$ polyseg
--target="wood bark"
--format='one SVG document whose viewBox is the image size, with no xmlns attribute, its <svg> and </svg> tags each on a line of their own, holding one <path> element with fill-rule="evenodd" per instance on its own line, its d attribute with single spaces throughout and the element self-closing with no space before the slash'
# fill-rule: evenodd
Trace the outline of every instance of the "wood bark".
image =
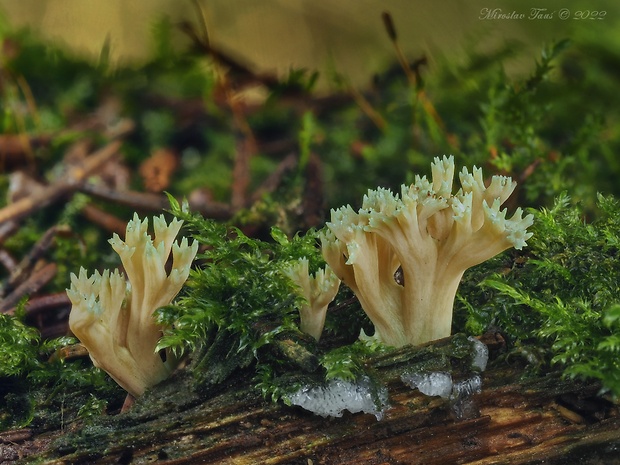
<svg viewBox="0 0 620 465">
<path fill-rule="evenodd" d="M 618 405 L 600 396 L 598 384 L 564 379 L 557 373 L 526 377 L 522 368 L 497 363 L 483 373 L 483 390 L 459 405 L 447 399 L 426 396 L 405 386 L 398 378 L 416 349 L 405 349 L 396 355 L 378 357 L 370 363 L 376 373 L 388 387 L 391 407 L 380 422 L 373 415 L 344 413 L 341 418 L 324 418 L 295 407 L 264 400 L 252 386 L 250 373 L 237 372 L 215 393 L 204 399 L 191 388 L 193 376 L 185 369 L 138 400 L 128 413 L 98 419 L 95 423 L 66 425 L 63 431 L 38 432 L 26 430 L 0 435 L 0 448 L 15 447 L 45 449 L 27 457 L 26 461 L 53 465 L 102 464 L 305 464 L 539 464 L 620 464 L 620 418 Z"/>
</svg>

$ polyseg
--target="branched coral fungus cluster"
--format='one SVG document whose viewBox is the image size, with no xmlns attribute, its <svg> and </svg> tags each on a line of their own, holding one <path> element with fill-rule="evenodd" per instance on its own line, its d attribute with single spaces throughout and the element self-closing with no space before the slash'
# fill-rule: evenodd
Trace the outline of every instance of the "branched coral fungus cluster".
<svg viewBox="0 0 620 465">
<path fill-rule="evenodd" d="M 435 158 L 432 167 L 432 180 L 417 176 L 413 185 L 403 185 L 399 196 L 384 188 L 369 191 L 357 213 L 349 205 L 332 211 L 327 231 L 322 238 L 322 249 L 325 260 L 343 282 L 353 290 L 375 327 L 375 336 L 384 343 L 394 346 L 423 343 L 450 335 L 453 305 L 458 286 L 465 270 L 498 254 L 509 247 L 522 248 L 531 234 L 526 231 L 533 221 L 533 215 L 524 216 L 519 208 L 510 220 L 500 207 L 515 189 L 516 183 L 506 176 L 494 176 L 486 187 L 481 170 L 474 167 L 471 173 L 465 168 L 459 174 L 461 188 L 453 195 L 454 159 L 444 155 L 443 159 Z M 401 271 L 403 280 L 395 280 L 395 274 Z"/>
<path fill-rule="evenodd" d="M 458 286 L 465 270 L 488 259 L 510 247 L 521 249 L 532 234 L 526 231 L 533 221 L 533 215 L 524 216 L 520 208 L 509 220 L 501 206 L 514 190 L 516 185 L 509 177 L 493 176 L 486 186 L 481 170 L 474 167 L 471 173 L 465 167 L 459 174 L 461 187 L 453 195 L 454 157 L 433 160 L 431 180 L 417 176 L 413 185 L 402 185 L 400 196 L 384 188 L 368 191 L 358 212 L 347 206 L 334 210 L 321 237 L 323 255 L 328 266 L 313 275 L 309 274 L 309 259 L 303 258 L 289 265 L 285 273 L 297 284 L 304 301 L 300 309 L 301 330 L 320 340 L 328 304 L 335 298 L 341 280 L 354 292 L 375 327 L 375 338 L 390 346 L 416 345 L 450 335 L 453 305 Z M 163 357 L 155 350 L 164 329 L 153 320 L 153 312 L 172 301 L 188 277 L 190 266 L 197 252 L 197 242 L 189 245 L 187 239 L 173 244 L 183 222 L 175 219 L 168 226 L 162 216 L 154 219 L 154 239 L 147 234 L 148 223 L 136 216 L 128 223 L 125 242 L 116 235 L 109 241 L 121 258 L 128 281 L 117 271 L 87 275 L 85 270 L 71 276 L 71 287 L 67 292 L 73 304 L 70 320 L 70 328 L 87 348 L 94 363 L 106 371 L 131 394 L 140 395 L 149 387 L 166 378 L 174 367 L 174 358 L 170 352 Z M 172 252 L 172 270 L 167 275 L 165 267 Z"/>
<path fill-rule="evenodd" d="M 163 357 L 155 350 L 163 329 L 154 320 L 153 313 L 157 308 L 169 304 L 179 291 L 188 277 L 191 264 L 197 252 L 198 245 L 195 241 L 190 245 L 185 237 L 180 243 L 173 243 L 183 223 L 174 218 L 168 226 L 162 216 L 153 219 L 154 239 L 147 233 L 148 223 L 146 219 L 141 222 L 136 214 L 127 226 L 125 242 L 116 235 L 109 242 L 120 257 L 127 276 L 127 281 L 117 270 L 112 273 L 108 270 L 88 276 L 85 269 L 81 269 L 78 276 L 71 274 L 71 287 L 67 293 L 73 305 L 69 320 L 70 328 L 88 350 L 93 363 L 104 370 L 132 395 L 140 395 L 148 388 L 167 378 L 175 365 L 174 358 L 170 352 Z M 173 259 L 170 274 L 166 273 L 165 266 L 171 252 Z"/>
</svg>

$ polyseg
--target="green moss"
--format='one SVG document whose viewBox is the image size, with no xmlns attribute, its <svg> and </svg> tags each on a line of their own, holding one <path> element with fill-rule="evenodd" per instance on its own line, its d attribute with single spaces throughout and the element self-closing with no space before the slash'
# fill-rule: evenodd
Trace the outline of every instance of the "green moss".
<svg viewBox="0 0 620 465">
<path fill-rule="evenodd" d="M 536 218 L 532 229 L 533 235 L 522 255 L 512 253 L 482 267 L 470 275 L 461 291 L 461 296 L 468 304 L 471 326 L 479 328 L 486 325 L 493 325 L 504 331 L 515 341 L 516 352 L 532 352 L 531 346 L 537 351 L 538 369 L 550 364 L 561 367 L 567 376 L 600 379 L 605 389 L 620 396 L 620 365 L 618 361 L 620 325 L 620 202 L 613 197 L 598 195 L 598 215 L 594 221 L 588 222 L 580 206 L 570 206 L 568 196 L 559 197 L 552 209 L 535 212 Z M 502 266 L 503 272 L 483 277 L 485 271 Z"/>
<path fill-rule="evenodd" d="M 36 329 L 26 325 L 19 319 L 13 316 L 4 314 L 0 314 L 0 377 L 9 377 L 28 373 L 38 365 L 39 345 L 40 339 L 38 331 Z"/>
<path fill-rule="evenodd" d="M 195 239 L 207 249 L 197 257 L 202 266 L 192 271 L 183 293 L 174 304 L 156 311 L 157 320 L 168 327 L 157 348 L 169 348 L 179 354 L 198 349 L 194 356 L 194 371 L 199 387 L 209 388 L 223 381 L 237 368 L 245 368 L 252 362 L 280 365 L 306 365 L 301 355 L 308 339 L 298 331 L 296 304 L 299 298 L 292 281 L 283 273 L 290 261 L 307 255 L 315 265 L 319 256 L 315 237 L 312 233 L 289 240 L 281 231 L 273 230 L 273 236 L 278 240 L 268 242 L 249 238 L 238 229 L 220 224 L 185 211 L 172 199 L 172 212 L 183 220 Z M 292 346 L 299 346 L 299 350 L 292 350 Z"/>
<path fill-rule="evenodd" d="M 20 317 L 0 314 L 0 429 L 25 426 L 34 422 L 41 426 L 50 427 L 73 420 L 85 408 L 92 413 L 93 409 L 85 406 L 96 404 L 101 405 L 109 402 L 118 404 L 122 392 L 104 372 L 81 360 L 68 361 L 57 355 L 59 350 L 75 342 L 74 338 L 60 338 L 42 341 L 39 333 L 35 328 L 25 325 Z"/>
</svg>

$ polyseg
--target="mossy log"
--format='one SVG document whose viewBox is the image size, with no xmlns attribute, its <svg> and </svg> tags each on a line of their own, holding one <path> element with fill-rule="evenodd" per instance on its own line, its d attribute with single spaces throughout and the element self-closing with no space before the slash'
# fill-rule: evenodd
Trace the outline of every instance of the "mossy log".
<svg viewBox="0 0 620 465">
<path fill-rule="evenodd" d="M 449 400 L 426 396 L 405 386 L 398 375 L 413 358 L 420 358 L 420 348 L 407 348 L 370 361 L 374 370 L 388 386 L 391 406 L 381 421 L 368 414 L 345 414 L 340 418 L 322 418 L 296 407 L 266 401 L 251 385 L 250 376 L 242 372 L 235 374 L 207 399 L 203 398 L 191 388 L 192 378 L 186 369 L 140 398 L 127 413 L 97 419 L 88 425 L 76 423 L 61 432 L 14 434 L 11 444 L 26 447 L 35 442 L 47 450 L 29 456 L 24 461 L 42 464 L 210 464 L 448 464 L 464 463 L 487 464 L 620 464 L 620 414 L 618 405 L 599 396 L 599 385 L 563 379 L 557 372 L 525 377 L 522 368 L 507 367 L 505 363 L 493 364 L 483 375 L 483 390 L 472 397 L 466 410 L 457 412 Z M 10 441 L 0 439 L 0 448 L 7 447 Z"/>
</svg>

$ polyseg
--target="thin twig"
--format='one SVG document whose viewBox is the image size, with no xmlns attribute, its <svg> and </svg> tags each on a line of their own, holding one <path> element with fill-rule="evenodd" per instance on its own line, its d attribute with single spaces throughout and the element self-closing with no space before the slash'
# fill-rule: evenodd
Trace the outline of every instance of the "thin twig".
<svg viewBox="0 0 620 465">
<path fill-rule="evenodd" d="M 30 136 L 26 134 L 2 134 L 0 137 L 0 160 L 5 171 L 16 166 L 29 165 L 31 162 L 28 155 L 32 149 L 49 144 L 53 137 L 50 135 L 42 135 Z"/>
<path fill-rule="evenodd" d="M 7 206 L 0 210 L 0 225 L 10 221 L 18 221 L 33 213 L 53 203 L 64 195 L 76 189 L 80 183 L 103 165 L 118 153 L 121 145 L 121 141 L 115 141 L 108 144 L 91 155 L 82 162 L 73 166 L 68 167 L 67 171 L 62 177 L 52 184 L 43 188 L 38 192 L 23 198 Z"/>
<path fill-rule="evenodd" d="M 235 99 L 233 89 L 229 82 L 225 73 L 220 72 L 220 84 L 224 91 L 227 102 L 233 114 L 234 130 L 236 142 L 236 155 L 232 174 L 231 199 L 231 205 L 234 210 L 248 206 L 248 196 L 247 191 L 250 184 L 250 160 L 257 152 L 257 142 L 248 121 L 242 105 L 239 101 Z"/>
<path fill-rule="evenodd" d="M 35 315 L 49 311 L 61 307 L 67 307 L 71 305 L 71 302 L 65 292 L 60 292 L 58 293 L 43 295 L 30 298 L 25 307 L 25 311 L 27 315 Z M 6 312 L 10 314 L 14 312 L 14 308 Z"/>
<path fill-rule="evenodd" d="M 116 233 L 122 236 L 125 232 L 127 223 L 116 216 L 104 211 L 92 204 L 88 204 L 81 210 L 81 214 L 90 221 L 100 226 L 109 232 Z"/>
<path fill-rule="evenodd" d="M 146 193 L 134 191 L 120 191 L 111 189 L 107 187 L 90 183 L 86 183 L 81 186 L 80 191 L 86 194 L 105 200 L 130 207 L 136 210 L 155 211 L 161 211 L 170 207 L 169 202 L 165 196 L 158 194 Z M 200 212 L 203 216 L 215 219 L 227 220 L 231 218 L 233 213 L 229 205 L 220 202 L 200 203 L 190 203 L 190 207 L 194 210 Z"/>
<path fill-rule="evenodd" d="M 279 80 L 276 76 L 268 74 L 257 74 L 244 64 L 219 50 L 214 48 L 203 38 L 204 34 L 198 34 L 193 26 L 190 22 L 186 21 L 179 24 L 179 28 L 183 32 L 190 38 L 197 49 L 208 55 L 214 60 L 225 66 L 233 72 L 239 79 L 236 79 L 237 84 L 243 84 L 242 80 L 252 84 L 260 83 L 269 88 L 273 88 L 279 84 Z M 202 29 L 206 31 L 206 25 L 203 21 Z"/>
<path fill-rule="evenodd" d="M 231 196 L 230 205 L 235 211 L 241 208 L 248 206 L 247 197 L 247 193 L 250 182 L 250 159 L 254 152 L 251 146 L 256 146 L 236 130 L 236 153 L 232 175 Z"/>
<path fill-rule="evenodd" d="M 18 285 L 26 280 L 27 276 L 31 274 L 33 268 L 43 255 L 50 247 L 54 238 L 60 233 L 65 233 L 69 231 L 68 226 L 53 226 L 46 231 L 26 255 L 12 271 L 8 281 L 0 293 L 4 295 L 12 291 Z"/>
<path fill-rule="evenodd" d="M 19 443 L 32 438 L 33 434 L 33 430 L 26 428 L 22 428 L 24 429 L 11 430 L 0 432 L 0 443 L 10 444 Z"/>
<path fill-rule="evenodd" d="M 302 206 L 304 225 L 305 228 L 316 227 L 324 222 L 324 190 L 323 167 L 320 157 L 312 152 L 305 169 L 305 182 L 302 200 Z"/>
<path fill-rule="evenodd" d="M 15 258 L 10 255 L 9 252 L 4 249 L 0 249 L 0 262 L 9 271 L 14 269 L 17 267 L 18 263 L 15 259 Z"/>
<path fill-rule="evenodd" d="M 0 312 L 4 313 L 14 308 L 18 303 L 22 297 L 36 292 L 49 282 L 56 275 L 57 269 L 57 265 L 54 263 L 48 263 L 33 273 L 8 296 L 0 302 Z"/>
<path fill-rule="evenodd" d="M 198 212 L 206 218 L 209 218 L 221 220 L 226 220 L 230 219 L 233 215 L 233 209 L 229 205 L 219 202 L 211 202 L 207 204 L 204 203 L 198 204 L 189 203 L 190 209 L 194 210 Z"/>
<path fill-rule="evenodd" d="M 159 211 L 169 206 L 167 199 L 163 194 L 158 194 L 125 190 L 116 190 L 102 185 L 91 183 L 85 183 L 78 189 L 83 193 L 102 199 L 130 207 L 137 210 Z"/>
<path fill-rule="evenodd" d="M 19 228 L 19 224 L 15 221 L 7 221 L 5 222 L 0 222 L 0 244 L 4 243 L 6 239 L 12 236 Z"/>
<path fill-rule="evenodd" d="M 348 88 L 350 94 L 353 98 L 356 103 L 360 108 L 370 119 L 375 125 L 378 129 L 384 132 L 387 127 L 387 122 L 380 113 L 376 110 L 374 108 L 362 93 L 357 90 L 354 86 L 350 85 Z"/>
<path fill-rule="evenodd" d="M 278 165 L 274 171 L 270 174 L 254 192 L 251 198 L 251 203 L 253 203 L 260 199 L 264 194 L 273 192 L 281 183 L 283 177 L 294 170 L 298 163 L 298 155 L 294 153 L 291 153 L 284 158 Z"/>
</svg>

